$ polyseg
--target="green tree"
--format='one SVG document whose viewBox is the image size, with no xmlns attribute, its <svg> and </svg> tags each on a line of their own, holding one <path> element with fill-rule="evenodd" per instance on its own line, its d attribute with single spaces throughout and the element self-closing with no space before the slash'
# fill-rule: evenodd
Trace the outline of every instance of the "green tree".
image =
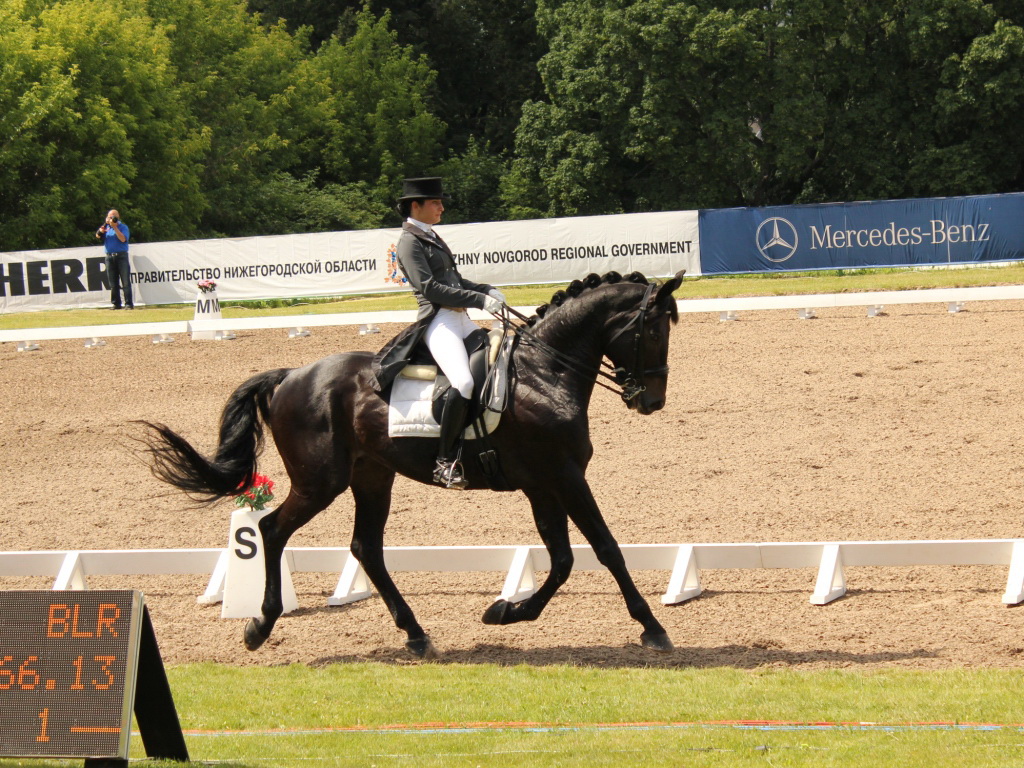
<svg viewBox="0 0 1024 768">
<path fill-rule="evenodd" d="M 318 103 L 324 113 L 316 129 L 315 140 L 306 146 L 305 167 L 320 167 L 324 182 L 344 184 L 356 181 L 365 183 L 376 201 L 390 207 L 402 176 L 419 175 L 438 164 L 445 125 L 431 112 L 429 104 L 435 76 L 423 57 L 396 43 L 395 34 L 388 27 L 388 16 L 378 19 L 365 11 L 357 17 L 355 33 L 347 39 L 334 37 L 319 48 L 304 74 L 310 83 L 318 84 L 326 89 Z"/>
<path fill-rule="evenodd" d="M 1000 18 L 992 6 L 976 0 L 902 0 L 856 3 L 845 0 L 776 0 L 769 2 L 676 2 L 672 0 L 540 0 L 538 25 L 551 50 L 539 63 L 547 99 L 526 104 L 517 132 L 516 159 L 503 181 L 503 196 L 513 216 L 552 215 L 995 192 L 1018 188 L 1022 179 L 1021 143 L 1013 136 L 1020 122 L 1021 18 Z M 1006 2 L 1001 11 L 1021 15 L 1018 5 Z"/>
<path fill-rule="evenodd" d="M 426 57 L 427 65 L 436 72 L 436 81 L 424 98 L 430 112 L 447 126 L 437 148 L 447 159 L 437 166 L 439 157 L 431 157 L 431 165 L 409 170 L 414 175 L 435 172 L 449 176 L 474 166 L 479 172 L 481 163 L 494 168 L 503 166 L 511 152 L 523 102 L 541 96 L 540 81 L 536 66 L 543 44 L 536 31 L 535 0 L 323 0 L 249 0 L 249 8 L 263 14 L 268 22 L 283 17 L 292 31 L 308 26 L 314 50 L 334 36 L 345 41 L 357 33 L 367 11 L 387 19 L 399 43 Z M 481 221 L 500 214 L 499 183 L 493 175 L 488 179 L 491 189 L 482 188 L 460 198 L 460 204 L 452 209 L 452 216 Z M 450 183 L 464 185 L 464 179 L 452 177 Z M 475 176 L 478 184 L 485 177 Z"/>
<path fill-rule="evenodd" d="M 1005 19 L 997 19 L 974 39 L 963 53 L 951 56 L 945 62 L 934 108 L 934 142 L 916 156 L 910 168 L 908 182 L 913 192 L 920 195 L 950 194 L 949 189 L 978 193 L 1020 190 L 1024 181 L 1024 142 L 1020 137 L 1020 126 L 1024 124 L 1024 29 L 1018 24 Z"/>
<path fill-rule="evenodd" d="M 461 154 L 473 137 L 498 155 L 511 149 L 522 102 L 542 95 L 536 63 L 543 51 L 535 20 L 535 0 L 249 0 L 249 8 L 271 22 L 284 18 L 292 31 L 308 26 L 314 50 L 335 35 L 346 38 L 354 32 L 360 11 L 367 10 L 379 17 L 387 16 L 400 44 L 412 46 L 416 53 L 425 55 L 438 77 L 433 110 L 448 126 L 445 142 L 448 150 Z"/>
<path fill-rule="evenodd" d="M 535 0 L 373 0 L 369 6 L 377 13 L 389 12 L 400 42 L 413 46 L 416 51 L 425 54 L 437 74 L 437 115 L 448 124 L 447 147 L 456 153 L 463 153 L 472 137 L 498 154 L 511 149 L 522 103 L 542 94 L 536 63 L 543 52 L 543 43 L 537 33 Z"/>
<path fill-rule="evenodd" d="M 503 194 L 513 216 L 592 214 L 695 206 L 698 199 L 735 200 L 738 180 L 734 169 L 750 150 L 750 122 L 765 45 L 757 36 L 759 10 L 723 10 L 663 0 L 644 0 L 640 2 L 575 0 L 560 3 L 540 1 L 538 11 L 539 28 L 551 47 L 539 64 L 548 99 L 525 104 L 517 134 L 516 155 L 512 170 L 503 183 Z"/>
<path fill-rule="evenodd" d="M 344 185 L 332 183 L 321 184 L 315 171 L 299 178 L 277 170 L 249 193 L 247 214 L 252 221 L 259 221 L 263 233 L 285 234 L 379 228 L 387 221 L 389 213 L 388 207 L 376 201 L 369 186 L 361 181 Z"/>
<path fill-rule="evenodd" d="M 275 23 L 280 19 L 286 22 L 289 30 L 295 32 L 304 27 L 308 28 L 312 45 L 315 49 L 335 35 L 346 36 L 352 33 L 356 14 L 367 5 L 366 0 L 248 0 L 247 5 L 249 10 L 260 15 L 267 23 Z M 388 8 L 384 7 L 378 13 L 382 13 Z"/>
<path fill-rule="evenodd" d="M 438 171 L 445 179 L 445 188 L 452 197 L 451 203 L 446 206 L 445 222 L 452 223 L 502 220 L 507 218 L 500 192 L 501 179 L 507 170 L 507 163 L 488 147 L 472 138 L 464 152 L 453 155 L 438 167 Z"/>
<path fill-rule="evenodd" d="M 200 222 L 205 233 L 232 236 L 384 226 L 401 175 L 436 165 L 444 126 L 431 114 L 428 104 L 434 76 L 423 59 L 397 44 L 386 20 L 365 12 L 353 16 L 350 36 L 330 38 L 313 53 L 303 28 L 291 34 L 283 22 L 265 26 L 237 0 L 148 0 L 152 14 L 172 30 L 172 59 L 179 73 L 196 129 L 210 139 L 202 185 L 211 204 Z"/>
<path fill-rule="evenodd" d="M 280 172 L 295 171 L 301 179 L 302 146 L 310 127 L 322 121 L 317 103 L 324 93 L 301 79 L 300 71 L 311 54 L 303 34 L 291 35 L 282 23 L 266 27 L 237 0 L 148 0 L 149 13 L 168 31 L 172 58 L 193 128 L 209 142 L 202 169 L 202 186 L 207 202 L 197 229 L 206 236 L 269 234 L 262 221 L 263 212 L 255 205 L 253 191 Z"/>
<path fill-rule="evenodd" d="M 61 234 L 73 230 L 74 224 L 62 206 L 62 189 L 55 184 L 54 167 L 58 162 L 58 145 L 47 138 L 74 122 L 75 70 L 66 71 L 60 51 L 40 50 L 38 29 L 25 16 L 24 1 L 10 0 L 0 5 L 0 24 L 5 32 L 0 38 L 0 202 L 0 250 L 15 250 L 42 247 L 59 243 Z"/>
<path fill-rule="evenodd" d="M 4 157 L 4 181 L 17 180 L 5 193 L 4 248 L 43 248 L 96 242 L 91 236 L 108 208 L 117 206 L 131 223 L 134 238 L 153 239 L 170 237 L 181 223 L 195 222 L 201 203 L 196 162 L 202 151 L 202 138 L 190 131 L 172 78 L 166 37 L 144 15 L 125 7 L 119 11 L 92 0 L 71 0 L 34 12 L 21 3 L 7 2 L 3 12 L 4 96 L 15 108 L 4 113 Z"/>
</svg>

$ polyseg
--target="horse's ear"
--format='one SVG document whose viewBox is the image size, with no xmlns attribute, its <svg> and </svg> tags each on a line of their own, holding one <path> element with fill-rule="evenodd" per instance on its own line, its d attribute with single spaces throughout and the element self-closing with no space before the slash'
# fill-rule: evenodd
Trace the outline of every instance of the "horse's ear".
<svg viewBox="0 0 1024 768">
<path fill-rule="evenodd" d="M 681 270 L 672 278 L 664 283 L 659 289 L 657 296 L 656 303 L 661 303 L 669 299 L 674 292 L 681 286 L 685 274 L 685 270 Z"/>
<path fill-rule="evenodd" d="M 677 313 L 675 301 L 672 295 L 681 285 L 685 274 L 685 270 L 680 270 L 674 277 L 662 284 L 658 291 L 655 302 L 656 306 L 664 307 L 669 309 L 673 322 L 677 320 Z"/>
</svg>

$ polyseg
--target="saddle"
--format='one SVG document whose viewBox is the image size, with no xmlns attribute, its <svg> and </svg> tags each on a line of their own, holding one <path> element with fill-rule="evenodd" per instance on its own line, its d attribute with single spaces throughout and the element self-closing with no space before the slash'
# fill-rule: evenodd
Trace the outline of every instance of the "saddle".
<svg viewBox="0 0 1024 768">
<path fill-rule="evenodd" d="M 434 362 L 425 345 L 420 344 L 413 359 L 396 377 L 391 388 L 389 402 L 389 437 L 439 437 L 439 425 L 445 392 L 452 386 Z M 474 439 L 495 429 L 508 401 L 508 370 L 515 337 L 500 330 L 487 331 L 481 329 L 469 336 L 465 341 L 474 382 L 474 397 L 468 413 L 464 439 Z"/>
</svg>

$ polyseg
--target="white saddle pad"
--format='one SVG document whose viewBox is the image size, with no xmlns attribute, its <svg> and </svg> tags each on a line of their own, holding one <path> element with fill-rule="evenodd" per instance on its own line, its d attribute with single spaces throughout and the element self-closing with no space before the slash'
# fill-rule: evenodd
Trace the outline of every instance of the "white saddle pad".
<svg viewBox="0 0 1024 768">
<path fill-rule="evenodd" d="M 431 399 L 438 367 L 431 365 L 409 365 L 398 374 L 393 383 L 389 411 L 389 437 L 407 436 L 440 437 L 440 426 L 433 416 Z M 504 409 L 504 386 L 496 388 L 497 393 L 485 410 L 483 419 L 487 435 L 493 432 L 500 420 L 500 411 Z M 502 331 L 492 330 L 489 334 L 489 360 L 493 365 L 507 336 Z M 474 439 L 476 434 L 472 424 L 464 432 L 465 439 Z"/>
<path fill-rule="evenodd" d="M 400 374 L 394 380 L 389 410 L 389 424 L 388 433 L 390 437 L 418 436 L 423 437 L 440 437 L 440 426 L 433 416 L 431 398 L 434 386 L 434 379 L 410 378 Z M 488 435 L 496 428 L 500 419 L 500 414 L 485 409 L 484 422 Z M 464 433 L 465 439 L 473 439 L 477 436 L 471 425 Z"/>
</svg>

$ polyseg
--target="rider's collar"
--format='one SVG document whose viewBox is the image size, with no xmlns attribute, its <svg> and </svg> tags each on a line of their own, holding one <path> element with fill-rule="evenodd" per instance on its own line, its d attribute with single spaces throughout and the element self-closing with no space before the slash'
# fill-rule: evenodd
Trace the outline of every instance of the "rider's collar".
<svg viewBox="0 0 1024 768">
<path fill-rule="evenodd" d="M 427 234 L 434 234 L 431 226 L 413 218 L 410 217 L 406 220 L 420 229 Z"/>
</svg>

